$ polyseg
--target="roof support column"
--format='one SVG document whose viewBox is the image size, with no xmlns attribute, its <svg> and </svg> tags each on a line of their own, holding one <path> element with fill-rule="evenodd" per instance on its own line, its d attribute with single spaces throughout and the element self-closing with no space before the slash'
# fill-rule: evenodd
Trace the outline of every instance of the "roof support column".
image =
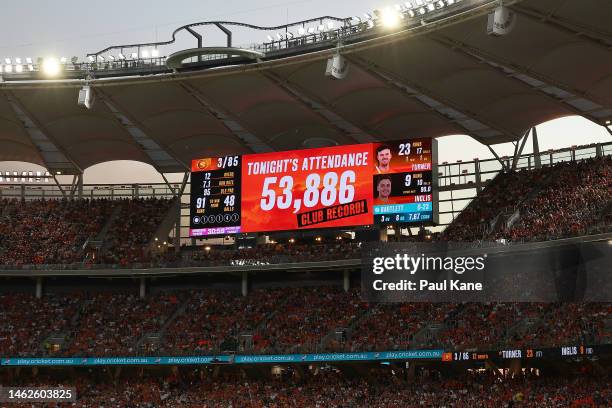
<svg viewBox="0 0 612 408">
<path fill-rule="evenodd" d="M 55 183 L 61 193 L 64 199 L 65 197 L 66 199 L 66 193 L 59 182 L 55 174 L 52 173 L 52 176 Z"/>
<path fill-rule="evenodd" d="M 243 271 L 242 273 L 241 280 L 241 292 L 243 297 L 246 297 L 248 294 L 248 273 L 247 271 Z"/>
<path fill-rule="evenodd" d="M 188 181 L 190 173 L 185 171 L 182 183 L 180 189 L 177 193 L 177 216 L 175 225 L 174 244 L 175 253 L 179 253 L 180 249 L 181 239 L 181 232 L 182 210 L 182 197 Z"/>
<path fill-rule="evenodd" d="M 542 167 L 541 164 L 541 160 L 539 146 L 538 141 L 537 130 L 535 126 L 532 130 L 532 134 L 533 152 L 535 164 L 535 169 L 539 169 Z"/>
<path fill-rule="evenodd" d="M 82 173 L 78 175 L 77 180 L 77 197 L 78 199 L 82 199 L 83 197 L 83 175 Z"/>
<path fill-rule="evenodd" d="M 177 192 L 167 179 L 164 173 L 162 172 L 160 172 L 160 174 L 166 185 L 169 188 L 173 195 L 177 196 Z"/>
<path fill-rule="evenodd" d="M 480 162 L 478 158 L 475 158 L 474 160 L 475 176 L 475 180 L 477 196 L 481 193 L 482 189 L 482 180 L 481 175 Z"/>
<path fill-rule="evenodd" d="M 139 295 L 140 299 L 144 299 L 146 295 L 146 277 L 142 276 L 144 277 L 140 277 L 139 282 Z"/>
<path fill-rule="evenodd" d="M 37 276 L 39 277 L 36 277 L 35 291 L 35 295 L 37 299 L 41 299 L 43 294 L 43 279 L 41 276 Z"/>
<path fill-rule="evenodd" d="M 504 172 L 508 172 L 509 170 L 509 169 L 507 165 L 498 155 L 492 148 L 490 145 L 486 145 L 493 155 L 495 157 L 502 167 L 502 169 Z"/>
<path fill-rule="evenodd" d="M 350 288 L 350 271 L 347 269 L 346 268 L 343 272 L 343 288 L 344 292 L 348 292 Z"/>
<path fill-rule="evenodd" d="M 517 165 L 520 157 L 522 153 L 527 140 L 529 138 L 530 128 L 525 134 L 522 138 L 522 140 L 518 141 L 515 147 L 515 150 L 513 158 L 512 166 L 512 170 L 516 170 Z M 520 149 L 519 147 L 518 149 L 519 144 L 520 141 Z"/>
<path fill-rule="evenodd" d="M 612 125 L 607 125 L 609 126 L 604 126 L 604 127 L 612 137 Z"/>
</svg>

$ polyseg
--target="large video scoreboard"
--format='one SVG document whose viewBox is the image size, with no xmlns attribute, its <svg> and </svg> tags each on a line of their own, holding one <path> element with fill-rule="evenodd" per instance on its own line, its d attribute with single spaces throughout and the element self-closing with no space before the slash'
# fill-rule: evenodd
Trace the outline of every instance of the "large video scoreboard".
<svg viewBox="0 0 612 408">
<path fill-rule="evenodd" d="M 245 232 L 261 232 L 398 223 L 432 224 L 437 222 L 437 198 L 436 183 L 437 145 L 435 139 L 410 139 L 411 140 L 339 146 L 290 151 L 196 159 L 192 161 L 190 215 L 190 236 L 224 235 Z"/>
</svg>

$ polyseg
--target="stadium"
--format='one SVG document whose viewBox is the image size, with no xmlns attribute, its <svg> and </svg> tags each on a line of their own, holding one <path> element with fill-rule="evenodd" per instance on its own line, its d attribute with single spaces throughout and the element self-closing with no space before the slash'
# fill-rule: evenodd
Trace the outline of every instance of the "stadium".
<svg viewBox="0 0 612 408">
<path fill-rule="evenodd" d="M 272 26 L 224 20 L 199 21 L 177 27 L 166 40 L 111 45 L 79 57 L 4 57 L 0 64 L 0 407 L 612 407 L 612 25 L 612 3 L 603 0 L 411 0 L 350 16 L 324 16 Z M 542 126 L 563 118 L 578 118 L 611 138 L 591 143 L 581 133 L 566 135 L 573 143 L 540 150 Z M 463 135 L 491 154 L 478 159 L 470 146 L 452 145 L 472 160 L 443 161 L 456 135 Z M 163 182 L 135 180 L 119 163 L 147 164 Z M 88 183 L 85 172 L 102 165 L 112 183 Z"/>
</svg>

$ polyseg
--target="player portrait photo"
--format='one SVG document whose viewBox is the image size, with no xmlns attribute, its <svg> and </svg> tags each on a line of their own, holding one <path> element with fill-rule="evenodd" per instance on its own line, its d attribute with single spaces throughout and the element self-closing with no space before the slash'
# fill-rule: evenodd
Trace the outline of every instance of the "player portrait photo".
<svg viewBox="0 0 612 408">
<path fill-rule="evenodd" d="M 391 147 L 386 144 L 382 144 L 376 148 L 376 164 L 375 168 L 377 174 L 385 174 L 391 172 L 391 166 L 390 164 L 393 156 Z"/>
<path fill-rule="evenodd" d="M 391 204 L 390 198 L 392 190 L 392 180 L 391 176 L 387 175 L 383 175 L 375 178 L 375 196 L 374 205 Z"/>
</svg>

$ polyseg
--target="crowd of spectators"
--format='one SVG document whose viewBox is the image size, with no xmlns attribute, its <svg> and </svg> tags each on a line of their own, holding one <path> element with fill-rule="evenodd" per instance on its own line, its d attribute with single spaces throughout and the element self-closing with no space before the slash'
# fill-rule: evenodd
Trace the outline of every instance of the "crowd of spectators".
<svg viewBox="0 0 612 408">
<path fill-rule="evenodd" d="M 381 304 L 371 308 L 348 334 L 346 340 L 336 342 L 332 347 L 337 350 L 358 351 L 368 351 L 400 349 L 404 350 L 415 347 L 416 341 L 415 335 L 422 329 L 430 324 L 442 323 L 451 312 L 456 309 L 457 305 L 449 303 L 424 303 Z M 424 341 L 433 340 L 425 336 Z"/>
<path fill-rule="evenodd" d="M 159 332 L 162 326 L 171 316 L 179 303 L 176 295 L 152 295 L 145 299 L 140 299 L 136 294 L 106 293 L 99 293 L 87 297 L 82 304 L 79 324 L 72 336 L 71 340 L 66 349 L 61 351 L 62 355 L 91 357 L 102 356 L 133 355 L 140 355 L 140 351 L 135 347 L 144 334 Z"/>
<path fill-rule="evenodd" d="M 509 345 L 550 347 L 571 344 L 609 344 L 612 334 L 611 307 L 609 303 L 419 303 L 369 304 L 361 300 L 357 290 L 344 291 L 337 287 L 281 287 L 274 289 L 255 289 L 245 298 L 234 292 L 215 290 L 198 290 L 154 293 L 141 300 L 136 294 L 101 292 L 95 294 L 51 295 L 38 299 L 30 295 L 10 294 L 0 296 L 0 356 L 63 355 L 70 356 L 198 355 L 230 351 L 241 353 L 267 353 L 399 350 L 438 347 L 448 350 L 471 348 L 484 348 Z M 65 340 L 58 350 L 45 346 L 46 338 L 60 332 Z M 158 341 L 150 346 L 147 340 L 151 336 Z"/>
<path fill-rule="evenodd" d="M 324 347 L 322 339 L 336 329 L 348 327 L 363 311 L 368 306 L 360 300 L 360 296 L 358 290 L 351 290 L 345 293 L 341 288 L 329 287 L 320 287 L 318 288 L 296 288 L 286 292 L 286 297 L 282 301 L 282 312 L 274 315 L 260 331 L 259 335 L 266 340 L 258 348 L 263 351 L 293 351 L 298 352 L 317 351 Z"/>
<path fill-rule="evenodd" d="M 219 350 L 236 351 L 239 346 L 245 347 L 244 342 L 241 346 L 239 335 L 244 334 L 250 334 L 253 342 L 260 346 L 264 341 L 261 337 L 253 334 L 261 323 L 273 315 L 283 298 L 285 289 L 275 289 L 261 290 L 255 289 L 246 298 L 236 293 L 225 291 L 193 291 L 189 293 L 182 312 L 169 326 L 163 344 L 163 351 L 172 354 L 186 354 L 214 352 Z"/>
<path fill-rule="evenodd" d="M 164 217 L 168 212 L 173 201 L 165 198 L 148 198 L 142 199 L 123 200 L 116 203 L 120 206 L 119 212 L 106 234 L 103 253 L 95 259 L 95 263 L 126 266 L 126 265 L 151 261 L 150 252 L 147 247 Z"/>
<path fill-rule="evenodd" d="M 20 293 L 12 293 L 10 294 L 0 294 L 0 356 L 19 356 L 40 355 L 46 352 L 44 348 L 47 337 L 53 334 L 69 331 L 82 302 L 82 295 L 78 293 L 64 296 L 50 295 L 41 300 L 32 295 Z"/>
<path fill-rule="evenodd" d="M 147 247 L 173 200 L 154 198 L 126 200 L 89 199 L 65 200 L 38 200 L 26 201 L 11 199 L 0 199 L 0 265 L 20 268 L 26 265 L 62 265 L 88 263 L 103 263 L 123 266 L 134 263 L 147 262 L 151 259 L 150 252 Z M 87 248 L 87 243 L 98 238 L 114 211 L 118 211 L 104 238 L 103 249 L 99 252 Z"/>
<path fill-rule="evenodd" d="M 174 201 L 162 198 L 147 198 L 127 200 L 38 200 L 28 201 L 0 199 L 0 266 L 22 267 L 28 265 L 77 264 L 85 262 L 84 243 L 97 237 L 108 223 L 101 250 L 86 259 L 85 266 L 92 263 L 126 267 L 137 264 L 167 266 L 261 265 L 279 263 L 354 259 L 360 257 L 360 243 L 348 240 L 335 240 L 311 243 L 285 242 L 238 248 L 209 247 L 186 248 L 177 256 L 174 251 L 150 251 L 151 240 Z M 483 240 L 538 241 L 569 237 L 592 232 L 609 231 L 612 220 L 612 158 L 608 156 L 573 162 L 563 162 L 540 169 L 501 173 L 490 182 L 478 197 L 471 202 L 440 236 L 428 234 L 410 240 L 478 241 Z M 509 222 L 513 213 L 518 221 Z"/>
<path fill-rule="evenodd" d="M 26 264 L 63 264 L 77 262 L 83 260 L 83 246 L 88 239 L 96 236 L 107 220 L 112 210 L 112 201 L 103 199 L 97 200 L 39 200 L 27 201 L 0 199 L 0 265 L 20 266 Z"/>
<path fill-rule="evenodd" d="M 465 375 L 445 376 L 434 370 L 422 370 L 413 381 L 407 381 L 400 376 L 381 370 L 372 370 L 368 377 L 362 375 L 349 377 L 334 369 L 321 369 L 311 370 L 300 376 L 287 372 L 274 378 L 242 378 L 237 375 L 225 374 L 213 378 L 197 368 L 191 375 L 176 373 L 170 375 L 124 379 L 119 380 L 117 384 L 82 379 L 72 380 L 67 384 L 76 385 L 78 399 L 76 403 L 66 403 L 60 406 L 75 406 L 85 408 L 151 408 L 155 407 L 182 408 L 244 407 L 249 408 L 320 407 L 390 407 L 477 407 L 494 408 L 527 407 L 572 408 L 598 408 L 609 407 L 612 403 L 612 389 L 606 385 L 610 380 L 608 376 L 596 376 L 592 374 L 541 377 L 531 371 L 515 376 L 503 376 L 493 370 Z M 40 381 L 22 381 L 23 385 L 42 385 Z M 27 404 L 17 404 L 16 407 L 31 407 Z M 57 385 L 49 380 L 44 384 Z"/>
<path fill-rule="evenodd" d="M 609 229 L 612 219 L 607 211 L 612 203 L 612 157 L 605 156 L 581 161 L 563 162 L 536 170 L 524 170 L 501 173 L 461 212 L 457 218 L 444 232 L 442 238 L 449 241 L 503 240 L 510 241 L 543 241 L 576 236 Z M 518 220 L 506 226 L 511 216 L 518 213 Z"/>
<path fill-rule="evenodd" d="M 526 196 L 550 175 L 553 169 L 546 167 L 531 171 L 524 169 L 514 172 L 500 173 L 491 181 L 477 198 L 472 201 L 444 231 L 444 238 L 449 241 L 471 241 L 483 239 L 491 227 L 491 223 L 497 215 L 507 209 L 511 209 L 518 205 Z"/>
<path fill-rule="evenodd" d="M 586 160 L 581 162 L 561 163 L 555 166 L 552 181 L 539 191 L 535 197 L 522 203 L 518 208 L 520 220 L 508 230 L 498 233 L 495 238 L 502 237 L 512 241 L 541 241 L 582 235 L 588 232 L 588 228 L 597 223 L 602 217 L 602 211 L 612 203 L 612 157 L 607 156 L 603 158 Z"/>
</svg>

